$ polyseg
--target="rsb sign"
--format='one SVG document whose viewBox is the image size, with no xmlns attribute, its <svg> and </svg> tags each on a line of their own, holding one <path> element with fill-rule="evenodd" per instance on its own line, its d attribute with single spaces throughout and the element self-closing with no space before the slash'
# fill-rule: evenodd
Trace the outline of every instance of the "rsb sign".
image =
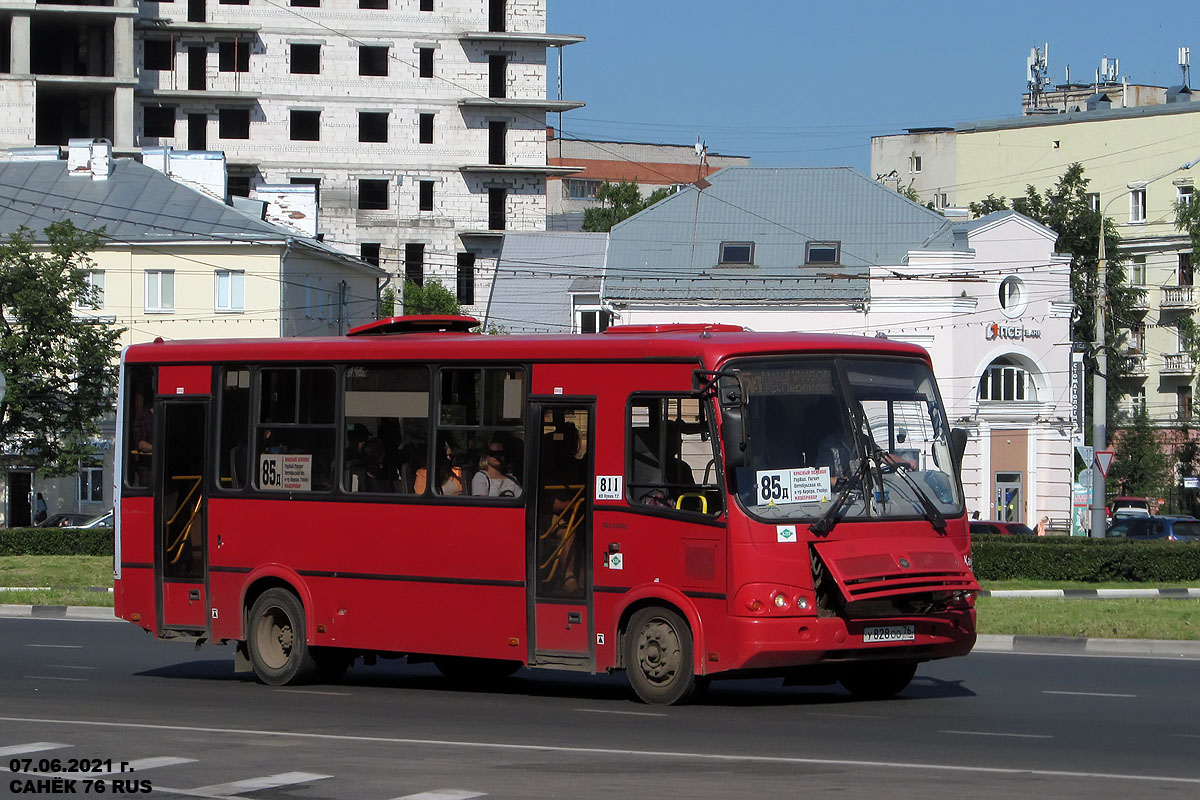
<svg viewBox="0 0 1200 800">
<path fill-rule="evenodd" d="M 1041 339 L 1041 331 L 1037 329 L 1028 329 L 1021 325 L 1003 325 L 996 323 L 988 323 L 985 327 L 985 340 L 992 341 L 999 339 L 1006 340 L 1023 341 L 1027 339 Z"/>
</svg>

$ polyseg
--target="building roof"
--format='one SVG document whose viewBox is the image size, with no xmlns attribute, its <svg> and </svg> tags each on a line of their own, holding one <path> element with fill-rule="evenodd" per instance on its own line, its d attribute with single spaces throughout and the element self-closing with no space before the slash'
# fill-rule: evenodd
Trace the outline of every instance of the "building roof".
<svg viewBox="0 0 1200 800">
<path fill-rule="evenodd" d="M 1012 117 L 999 119 L 959 123 L 954 127 L 957 133 L 968 133 L 1041 126 L 1128 119 L 1166 115 L 1200 112 L 1200 103 L 1189 101 L 1181 101 L 1162 104 L 1091 110 L 1069 111 L 1062 113 Z"/>
<path fill-rule="evenodd" d="M 953 248 L 952 224 L 942 216 L 845 167 L 821 168 L 776 168 L 730 167 L 710 177 L 711 186 L 698 194 L 695 188 L 686 189 L 615 226 L 610 235 L 605 300 L 754 303 L 803 302 L 864 302 L 869 294 L 868 270 L 874 265 L 902 265 L 911 250 Z M 753 242 L 753 264 L 745 267 L 718 264 L 721 242 Z M 838 242 L 840 254 L 839 264 L 805 266 L 807 242 Z"/>
<path fill-rule="evenodd" d="M 574 292 L 598 293 L 604 266 L 608 235 L 604 233 L 560 232 L 507 232 L 505 236 L 484 320 L 486 326 L 496 325 L 511 333 L 540 332 L 570 332 L 573 324 L 570 294 Z"/>
<path fill-rule="evenodd" d="M 22 226 L 32 229 L 35 241 L 45 241 L 44 228 L 54 222 L 68 220 L 81 229 L 94 230 L 104 225 L 106 237 L 112 242 L 137 244 L 194 242 L 267 243 L 299 245 L 371 271 L 379 270 L 328 245 L 258 218 L 129 158 L 113 158 L 109 177 L 95 180 L 90 174 L 68 175 L 66 160 L 0 162 L 0 234 L 10 234 Z"/>
</svg>

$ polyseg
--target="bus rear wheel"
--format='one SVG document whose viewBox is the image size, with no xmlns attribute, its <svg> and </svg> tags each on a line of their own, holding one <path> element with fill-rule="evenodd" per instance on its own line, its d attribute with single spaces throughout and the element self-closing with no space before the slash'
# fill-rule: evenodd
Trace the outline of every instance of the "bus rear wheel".
<svg viewBox="0 0 1200 800">
<path fill-rule="evenodd" d="M 839 676 L 839 683 L 859 699 L 874 700 L 888 699 L 898 694 L 908 686 L 915 674 L 917 667 L 916 662 L 906 661 L 882 661 L 857 664 L 846 668 Z"/>
<path fill-rule="evenodd" d="M 306 682 L 315 674 L 317 667 L 311 648 L 307 645 L 304 609 L 296 595 L 285 589 L 276 587 L 267 590 L 255 600 L 249 615 L 247 630 L 247 645 L 251 664 L 256 675 L 263 683 L 274 686 Z"/>
<path fill-rule="evenodd" d="M 637 696 L 645 703 L 667 705 L 685 702 L 696 694 L 706 682 L 695 675 L 692 636 L 686 621 L 677 613 L 666 608 L 650 607 L 637 611 L 630 620 L 624 640 L 624 663 L 630 684 Z"/>
</svg>

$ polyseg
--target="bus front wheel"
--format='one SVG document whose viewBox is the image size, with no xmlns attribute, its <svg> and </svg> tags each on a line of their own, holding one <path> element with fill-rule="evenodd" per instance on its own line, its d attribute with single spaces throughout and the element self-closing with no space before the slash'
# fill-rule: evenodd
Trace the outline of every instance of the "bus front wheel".
<svg viewBox="0 0 1200 800">
<path fill-rule="evenodd" d="M 644 703 L 668 705 L 687 701 L 704 686 L 705 680 L 696 676 L 694 668 L 692 635 L 686 621 L 676 612 L 664 608 L 650 607 L 637 611 L 630 620 L 624 640 L 624 663 L 631 687 Z"/>
<path fill-rule="evenodd" d="M 876 700 L 888 699 L 898 694 L 908 686 L 915 674 L 917 667 L 916 662 L 900 661 L 882 661 L 861 663 L 846 668 L 839 676 L 839 683 L 859 699 Z"/>
<path fill-rule="evenodd" d="M 248 621 L 248 648 L 250 660 L 256 676 L 265 684 L 274 686 L 304 682 L 312 677 L 318 666 L 306 641 L 304 608 L 298 598 L 285 588 L 270 588 L 257 598 L 251 608 Z"/>
</svg>

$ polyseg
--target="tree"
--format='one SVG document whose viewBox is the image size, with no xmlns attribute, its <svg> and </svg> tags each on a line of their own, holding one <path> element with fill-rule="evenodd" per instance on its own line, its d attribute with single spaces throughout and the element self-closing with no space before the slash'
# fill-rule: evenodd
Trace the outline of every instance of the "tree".
<svg viewBox="0 0 1200 800">
<path fill-rule="evenodd" d="M 1157 428 L 1152 423 L 1145 408 L 1140 408 L 1133 416 L 1132 425 L 1123 429 L 1116 443 L 1116 451 L 1108 476 L 1108 481 L 1119 486 L 1121 494 L 1149 497 L 1165 496 L 1170 474 L 1170 465 L 1164 455 Z"/>
<path fill-rule="evenodd" d="M 454 315 L 461 314 L 461 309 L 455 296 L 440 283 L 434 280 L 429 280 L 421 284 L 411 280 L 405 280 L 402 298 L 404 314 L 415 314 Z"/>
<path fill-rule="evenodd" d="M 94 264 L 89 255 L 101 246 L 101 232 L 87 232 L 66 221 L 53 223 L 45 229 L 45 244 L 38 244 L 32 231 L 23 227 L 0 243 L 0 365 L 9 385 L 0 407 L 0 440 L 9 454 L 18 455 L 47 475 L 68 475 L 77 471 L 81 461 L 90 461 L 98 455 L 91 440 L 99 431 L 99 420 L 113 412 L 119 339 L 124 329 L 76 315 L 74 310 L 97 302 L 97 291 L 88 281 L 88 271 Z"/>
<path fill-rule="evenodd" d="M 1095 303 L 1098 285 L 1098 248 L 1102 214 L 1093 209 L 1087 189 L 1089 182 L 1080 163 L 1070 165 L 1054 186 L 1041 193 L 1031 185 L 1026 187 L 1025 196 L 1012 199 L 1012 209 L 1041 223 L 1057 233 L 1056 252 L 1071 255 L 1071 282 L 1072 296 L 1078 309 L 1073 328 L 1073 341 L 1092 343 L 1094 337 Z M 1107 309 L 1104 343 L 1107 359 L 1107 426 L 1113 428 L 1122 393 L 1122 379 L 1128 375 L 1130 365 L 1119 349 L 1126 337 L 1124 330 L 1139 323 L 1136 307 L 1145 294 L 1145 290 L 1127 285 L 1123 254 L 1119 250 L 1121 238 L 1111 220 L 1104 219 L 1104 232 L 1107 257 L 1105 278 Z M 976 216 L 1008 208 L 1007 199 L 989 194 L 985 200 L 968 205 Z M 1089 347 L 1088 362 L 1088 395 L 1097 364 L 1094 351 Z"/>
<path fill-rule="evenodd" d="M 394 316 L 396 303 L 396 293 L 393 287 L 389 286 L 383 290 L 380 300 L 380 319 L 387 319 Z"/>
<path fill-rule="evenodd" d="M 667 188 L 660 188 L 644 199 L 636 181 L 628 182 L 623 180 L 615 184 L 605 180 L 597 191 L 596 199 L 604 203 L 603 207 L 585 209 L 582 230 L 593 232 L 607 232 L 616 224 L 667 197 L 673 192 Z"/>
</svg>

